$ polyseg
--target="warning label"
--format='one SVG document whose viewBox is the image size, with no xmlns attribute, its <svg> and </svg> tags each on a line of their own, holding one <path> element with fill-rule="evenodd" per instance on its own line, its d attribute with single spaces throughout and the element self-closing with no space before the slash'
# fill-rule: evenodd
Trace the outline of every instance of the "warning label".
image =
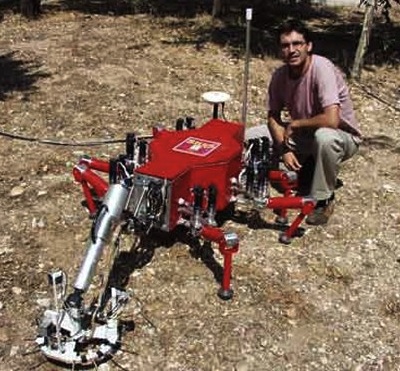
<svg viewBox="0 0 400 371">
<path fill-rule="evenodd" d="M 221 143 L 193 137 L 189 137 L 174 147 L 173 150 L 179 152 L 190 154 L 203 157 L 207 156 L 211 153 L 221 145 Z"/>
</svg>

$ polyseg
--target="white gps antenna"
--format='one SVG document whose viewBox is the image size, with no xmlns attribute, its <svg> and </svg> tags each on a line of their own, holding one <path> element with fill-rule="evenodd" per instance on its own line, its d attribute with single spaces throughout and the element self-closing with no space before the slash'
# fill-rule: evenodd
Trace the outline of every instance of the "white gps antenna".
<svg viewBox="0 0 400 371">
<path fill-rule="evenodd" d="M 217 119 L 219 116 L 219 105 L 221 105 L 221 113 L 223 118 L 224 104 L 226 104 L 224 103 L 230 99 L 230 95 L 228 93 L 219 91 L 210 91 L 203 94 L 202 93 L 202 98 L 208 103 L 209 103 L 213 105 L 213 119 Z"/>
</svg>

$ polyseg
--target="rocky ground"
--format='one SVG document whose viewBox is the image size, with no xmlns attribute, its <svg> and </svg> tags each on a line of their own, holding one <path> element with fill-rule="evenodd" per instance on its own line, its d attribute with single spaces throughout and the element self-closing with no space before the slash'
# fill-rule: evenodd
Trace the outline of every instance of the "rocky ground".
<svg viewBox="0 0 400 371">
<path fill-rule="evenodd" d="M 209 269 L 189 254 L 187 246 L 179 243 L 158 246 L 139 268 L 132 266 L 128 272 L 128 290 L 133 296 L 122 316 L 135 322 L 135 329 L 124 337 L 122 349 L 113 361 L 98 367 L 103 370 L 265 370 L 400 370 L 400 256 L 398 248 L 400 233 L 400 129 L 398 66 L 368 66 L 363 72 L 362 84 L 351 83 L 351 91 L 365 138 L 358 155 L 343 166 L 341 176 L 345 186 L 338 191 L 335 213 L 326 227 L 308 228 L 305 235 L 288 246 L 278 244 L 276 230 L 250 228 L 243 224 L 229 222 L 224 226 L 239 233 L 241 247 L 234 259 L 233 284 L 235 295 L 233 301 L 223 302 L 215 295 L 218 285 Z M 47 362 L 35 351 L 36 320 L 43 311 L 48 299 L 47 271 L 61 267 L 73 278 L 82 258 L 90 225 L 87 214 L 80 204 L 83 195 L 71 175 L 72 167 L 83 153 L 108 159 L 124 150 L 119 142 L 90 147 L 83 142 L 123 139 L 128 130 L 147 135 L 153 125 L 159 123 L 172 127 L 177 117 L 191 115 L 200 124 L 210 117 L 210 107 L 201 100 L 201 94 L 209 89 L 230 92 L 232 98 L 225 109 L 228 119 L 240 120 L 243 79 L 243 54 L 232 53 L 232 44 L 219 45 L 200 35 L 213 26 L 212 21 L 207 15 L 186 19 L 168 17 L 161 19 L 143 15 L 99 15 L 54 9 L 37 20 L 28 22 L 11 13 L 6 13 L 0 25 L 0 131 L 0 207 L 2 216 L 0 220 L 0 370 L 59 370 L 59 366 Z M 272 71 L 281 62 L 273 57 L 251 58 L 248 122 L 252 126 L 265 120 L 265 88 Z M 274 217 L 268 210 L 261 215 L 268 221 Z"/>
</svg>

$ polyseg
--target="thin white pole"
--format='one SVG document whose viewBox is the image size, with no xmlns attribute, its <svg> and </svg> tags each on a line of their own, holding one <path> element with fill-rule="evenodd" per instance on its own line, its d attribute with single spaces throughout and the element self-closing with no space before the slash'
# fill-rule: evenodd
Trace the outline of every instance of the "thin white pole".
<svg viewBox="0 0 400 371">
<path fill-rule="evenodd" d="M 246 48 L 245 55 L 244 78 L 244 88 L 243 97 L 242 116 L 241 120 L 244 125 L 246 125 L 247 117 L 247 103 L 248 97 L 247 99 L 248 89 L 249 70 L 250 56 L 250 34 L 251 28 L 252 12 L 252 8 L 247 8 L 246 11 Z"/>
</svg>

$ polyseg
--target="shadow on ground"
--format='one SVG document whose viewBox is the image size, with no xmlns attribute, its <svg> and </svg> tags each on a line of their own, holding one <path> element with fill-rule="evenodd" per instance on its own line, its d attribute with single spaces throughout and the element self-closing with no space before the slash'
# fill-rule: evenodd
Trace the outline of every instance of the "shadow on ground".
<svg viewBox="0 0 400 371">
<path fill-rule="evenodd" d="M 245 39 L 246 29 L 245 14 L 247 8 L 253 8 L 253 14 L 251 40 L 251 50 L 252 54 L 259 57 L 270 56 L 279 56 L 279 51 L 276 45 L 276 33 L 277 27 L 284 19 L 296 17 L 301 19 L 313 26 L 314 34 L 314 51 L 328 57 L 341 67 L 345 73 L 349 73 L 354 57 L 362 27 L 363 17 L 363 8 L 351 12 L 351 17 L 344 17 L 335 9 L 315 5 L 311 5 L 311 1 L 305 0 L 299 3 L 288 0 L 239 0 L 225 1 L 226 5 L 222 9 L 222 13 L 218 21 L 197 27 L 193 27 L 190 19 L 200 14 L 211 14 L 213 6 L 213 0 L 172 0 L 167 2 L 162 0 L 61 0 L 57 2 L 42 3 L 43 12 L 64 10 L 80 12 L 86 14 L 103 14 L 113 16 L 119 16 L 142 13 L 150 14 L 164 22 L 171 22 L 171 27 L 177 27 L 176 21 L 165 18 L 169 16 L 181 18 L 181 26 L 187 25 L 190 36 L 175 42 L 194 43 L 197 49 L 206 42 L 212 42 L 229 47 L 234 56 L 242 56 L 245 50 Z M 381 15 L 376 17 L 368 52 L 365 57 L 365 65 L 399 64 L 400 59 L 400 27 L 386 21 L 385 17 Z M 4 0 L 2 7 L 11 7 L 14 11 L 18 11 L 17 0 Z"/>
<path fill-rule="evenodd" d="M 0 0 L 0 22 L 3 20 L 5 12 L 10 11 L 14 13 L 18 13 L 20 9 L 18 0 Z"/>
<path fill-rule="evenodd" d="M 32 93 L 35 89 L 35 83 L 38 79 L 48 77 L 49 74 L 40 70 L 40 64 L 34 61 L 28 62 L 20 60 L 12 52 L 6 54 L 0 55 L 0 100 L 5 100 L 8 94 L 16 91 L 24 93 L 23 99 L 28 99 L 30 93 Z"/>
<path fill-rule="evenodd" d="M 213 0 L 174 0 L 166 2 L 161 0 L 60 0 L 60 2 L 44 4 L 42 10 L 47 11 L 61 10 L 76 11 L 86 14 L 106 14 L 112 16 L 143 13 L 150 14 L 156 17 L 157 21 L 165 22 L 172 27 L 183 26 L 188 26 L 188 36 L 181 40 L 177 39 L 176 43 L 193 43 L 198 49 L 206 42 L 211 42 L 230 47 L 234 56 L 242 56 L 245 50 L 245 43 L 246 25 L 245 18 L 246 8 L 253 8 L 253 14 L 251 40 L 251 50 L 252 54 L 259 57 L 280 55 L 276 43 L 276 33 L 278 25 L 285 19 L 296 17 L 302 19 L 312 26 L 314 33 L 314 51 L 328 57 L 341 67 L 345 73 L 349 73 L 353 62 L 363 21 L 363 8 L 351 12 L 351 17 L 344 17 L 335 9 L 313 5 L 308 0 L 297 4 L 292 1 L 276 0 L 265 1 L 261 0 L 233 0 L 222 8 L 222 15 L 218 21 L 194 27 L 190 19 L 200 14 L 211 14 L 213 4 Z M 377 16 L 368 51 L 365 57 L 365 65 L 371 64 L 380 65 L 385 63 L 398 64 L 400 60 L 400 28 L 392 23 L 387 23 L 384 16 Z M 177 25 L 176 17 L 181 19 Z M 171 15 L 175 20 L 167 19 Z"/>
</svg>

